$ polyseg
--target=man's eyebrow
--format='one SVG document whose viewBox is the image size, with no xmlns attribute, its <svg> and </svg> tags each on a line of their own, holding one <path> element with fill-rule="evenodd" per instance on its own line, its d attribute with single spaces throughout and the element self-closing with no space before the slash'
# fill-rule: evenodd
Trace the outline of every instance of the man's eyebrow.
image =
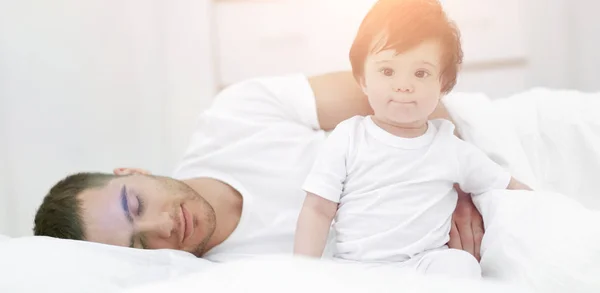
<svg viewBox="0 0 600 293">
<path fill-rule="evenodd" d="M 124 184 L 121 189 L 120 196 L 121 206 L 126 218 L 128 219 L 129 223 L 133 223 L 133 219 L 130 212 L 128 203 L 126 186 Z M 132 248 L 134 247 L 134 239 L 133 234 L 130 239 L 129 247 Z"/>
<path fill-rule="evenodd" d="M 125 215 L 129 222 L 132 223 L 133 221 L 133 219 L 130 212 L 128 203 L 126 186 L 124 184 L 123 186 L 120 193 L 121 203 L 122 208 Z"/>
</svg>

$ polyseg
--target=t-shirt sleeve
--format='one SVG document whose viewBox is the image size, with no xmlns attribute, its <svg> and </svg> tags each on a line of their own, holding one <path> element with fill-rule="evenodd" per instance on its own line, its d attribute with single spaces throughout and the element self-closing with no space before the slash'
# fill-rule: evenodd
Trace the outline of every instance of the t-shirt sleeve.
<svg viewBox="0 0 600 293">
<path fill-rule="evenodd" d="M 302 187 L 304 191 L 309 192 L 336 203 L 340 200 L 347 174 L 346 162 L 350 141 L 350 121 L 344 121 L 337 126 L 331 133 L 326 140 L 317 157 Z"/>
<path fill-rule="evenodd" d="M 280 122 L 289 122 L 298 123 L 314 129 L 320 129 L 317 113 L 315 97 L 307 77 L 301 74 L 292 74 L 280 76 L 255 78 L 234 84 L 224 89 L 216 96 L 212 105 L 208 110 L 215 115 L 229 115 L 234 116 L 238 119 L 245 119 L 252 123 L 259 123 L 270 124 Z"/>
<path fill-rule="evenodd" d="M 506 189 L 511 179 L 511 174 L 504 168 L 491 159 L 480 149 L 469 143 L 456 139 L 459 143 L 458 147 L 459 181 L 458 183 L 462 190 L 468 193 L 475 195 L 481 194 L 496 189 Z"/>
</svg>

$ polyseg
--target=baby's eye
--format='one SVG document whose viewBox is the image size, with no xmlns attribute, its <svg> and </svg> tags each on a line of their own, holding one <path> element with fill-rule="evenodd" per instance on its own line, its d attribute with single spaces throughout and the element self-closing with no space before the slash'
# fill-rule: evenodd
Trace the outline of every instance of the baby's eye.
<svg viewBox="0 0 600 293">
<path fill-rule="evenodd" d="M 389 77 L 394 75 L 394 70 L 390 68 L 382 68 L 380 71 L 382 74 Z"/>
<path fill-rule="evenodd" d="M 425 78 L 431 75 L 426 71 L 424 70 L 419 70 L 415 72 L 415 76 L 419 78 Z"/>
</svg>

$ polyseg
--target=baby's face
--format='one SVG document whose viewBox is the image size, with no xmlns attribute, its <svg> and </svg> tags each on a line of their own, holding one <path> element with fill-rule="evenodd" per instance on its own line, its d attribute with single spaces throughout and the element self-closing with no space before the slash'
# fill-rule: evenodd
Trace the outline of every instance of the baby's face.
<svg viewBox="0 0 600 293">
<path fill-rule="evenodd" d="M 429 40 L 423 42 L 411 49 L 398 54 L 392 49 L 369 55 L 366 59 L 365 63 L 364 78 L 362 82 L 362 87 L 377 118 L 391 124 L 411 124 L 425 122 L 430 114 L 435 110 L 441 96 L 441 82 L 440 78 L 441 66 L 441 46 L 437 40 Z"/>
</svg>

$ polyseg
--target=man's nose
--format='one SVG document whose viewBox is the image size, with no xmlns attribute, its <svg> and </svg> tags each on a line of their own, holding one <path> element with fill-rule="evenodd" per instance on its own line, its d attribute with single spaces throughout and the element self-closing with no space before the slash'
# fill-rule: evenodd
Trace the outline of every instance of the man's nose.
<svg viewBox="0 0 600 293">
<path fill-rule="evenodd" d="M 162 238 L 169 239 L 175 227 L 174 221 L 166 211 L 154 219 L 139 220 L 136 224 L 136 229 L 138 233 L 153 233 Z"/>
</svg>

